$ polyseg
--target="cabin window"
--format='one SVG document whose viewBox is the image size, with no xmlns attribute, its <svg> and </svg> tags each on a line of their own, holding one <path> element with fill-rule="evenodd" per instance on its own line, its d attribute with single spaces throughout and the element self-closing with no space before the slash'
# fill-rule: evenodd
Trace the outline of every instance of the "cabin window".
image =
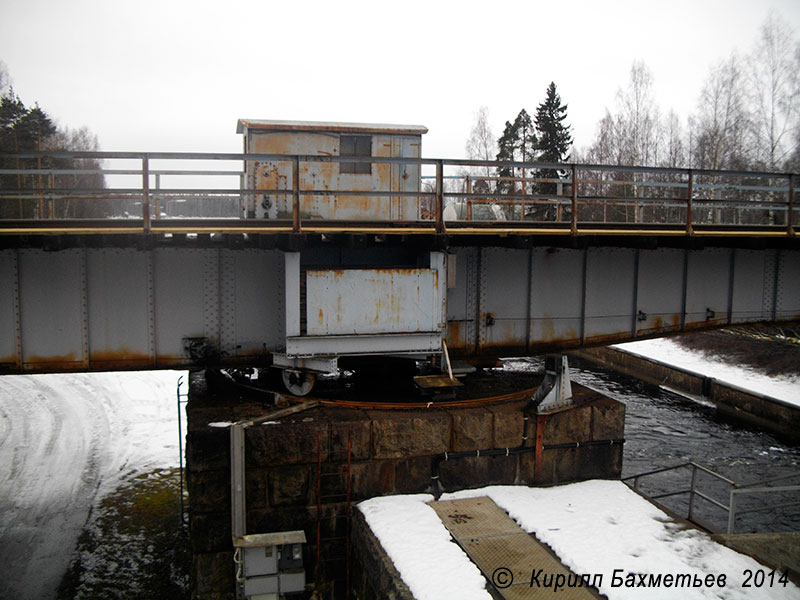
<svg viewBox="0 0 800 600">
<path fill-rule="evenodd" d="M 371 148 L 371 136 L 355 135 L 340 135 L 340 156 L 348 156 L 369 157 L 372 155 Z M 340 169 L 340 173 L 367 174 L 371 174 L 371 163 L 367 162 L 339 162 Z"/>
</svg>

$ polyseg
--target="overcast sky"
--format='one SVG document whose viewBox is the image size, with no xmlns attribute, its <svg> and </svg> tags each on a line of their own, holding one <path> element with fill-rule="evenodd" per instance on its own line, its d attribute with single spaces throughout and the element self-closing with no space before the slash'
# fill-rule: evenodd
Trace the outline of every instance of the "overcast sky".
<svg viewBox="0 0 800 600">
<path fill-rule="evenodd" d="M 800 0 L 713 0 L 555 1 L 365 2 L 292 0 L 251 2 L 234 1 L 0 0 L 0 58 L 7 66 L 17 94 L 27 105 L 36 102 L 63 126 L 87 126 L 98 135 L 102 150 L 198 151 L 241 152 L 242 143 L 235 131 L 237 118 L 317 120 L 422 124 L 431 130 L 423 139 L 424 157 L 460 157 L 477 108 L 487 105 L 496 135 L 524 106 L 532 115 L 553 80 L 566 104 L 577 147 L 589 145 L 606 107 L 612 106 L 617 88 L 625 86 L 633 60 L 643 60 L 652 70 L 660 106 L 685 116 L 693 109 L 709 68 L 735 50 L 749 51 L 768 12 L 774 10 L 798 32 L 800 28 Z"/>
</svg>

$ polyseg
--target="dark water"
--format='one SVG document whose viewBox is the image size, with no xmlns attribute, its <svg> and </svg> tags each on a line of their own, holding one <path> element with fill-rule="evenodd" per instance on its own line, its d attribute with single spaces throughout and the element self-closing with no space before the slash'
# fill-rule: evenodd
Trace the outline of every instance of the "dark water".
<svg viewBox="0 0 800 600">
<path fill-rule="evenodd" d="M 693 461 L 739 483 L 748 483 L 800 472 L 800 445 L 788 443 L 751 427 L 719 418 L 713 407 L 702 405 L 671 392 L 610 371 L 586 362 L 570 359 L 572 380 L 626 404 L 625 443 L 623 466 L 623 477 Z M 800 506 L 739 515 L 736 519 L 736 533 L 760 531 L 784 531 L 800 529 Z M 652 494 L 689 489 L 691 480 L 691 470 L 687 468 L 641 479 L 641 489 Z M 737 507 L 743 510 L 796 501 L 800 502 L 800 492 L 749 495 L 737 501 Z M 718 530 L 726 530 L 727 513 L 702 499 L 695 498 L 695 514 Z M 729 486 L 705 474 L 698 474 L 698 489 L 725 505 L 729 503 Z M 687 516 L 689 494 L 661 500 L 664 504 L 682 516 Z M 512 360 L 508 367 L 515 369 L 541 368 L 540 360 Z M 799 477 L 774 485 L 800 485 Z"/>
</svg>

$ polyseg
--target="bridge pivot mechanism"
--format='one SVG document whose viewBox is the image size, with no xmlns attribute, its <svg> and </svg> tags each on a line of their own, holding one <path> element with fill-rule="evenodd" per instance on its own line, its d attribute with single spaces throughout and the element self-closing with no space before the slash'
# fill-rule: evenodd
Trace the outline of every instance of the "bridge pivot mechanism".
<svg viewBox="0 0 800 600">
<path fill-rule="evenodd" d="M 572 394 L 567 357 L 563 355 L 547 355 L 545 359 L 545 376 L 544 380 L 535 393 L 530 404 L 537 406 L 537 412 L 542 413 L 562 409 L 572 405 Z"/>
</svg>

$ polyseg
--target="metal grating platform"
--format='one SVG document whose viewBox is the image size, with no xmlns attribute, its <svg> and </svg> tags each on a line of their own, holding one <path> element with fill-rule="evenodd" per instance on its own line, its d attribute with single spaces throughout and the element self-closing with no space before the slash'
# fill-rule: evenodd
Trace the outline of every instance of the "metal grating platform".
<svg viewBox="0 0 800 600">
<path fill-rule="evenodd" d="M 500 597 L 509 600 L 555 597 L 565 600 L 586 600 L 602 598 L 594 589 L 585 587 L 562 587 L 558 589 L 531 584 L 532 575 L 540 570 L 539 581 L 546 577 L 551 582 L 560 574 L 566 579 L 573 573 L 555 557 L 552 552 L 532 535 L 525 532 L 498 506 L 488 496 L 456 500 L 430 502 L 430 504 L 453 537 L 493 585 Z"/>
</svg>

